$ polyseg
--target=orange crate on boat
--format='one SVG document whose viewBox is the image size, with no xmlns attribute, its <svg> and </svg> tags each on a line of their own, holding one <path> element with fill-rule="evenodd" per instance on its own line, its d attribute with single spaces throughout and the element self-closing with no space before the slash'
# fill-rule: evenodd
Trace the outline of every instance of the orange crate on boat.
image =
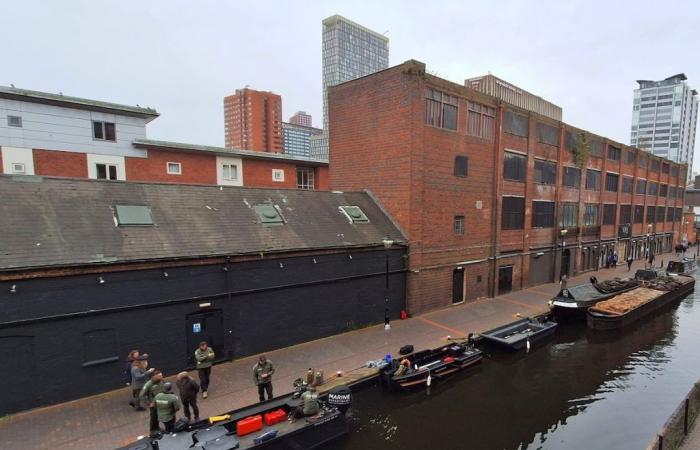
<svg viewBox="0 0 700 450">
<path fill-rule="evenodd" d="M 265 425 L 269 426 L 278 423 L 285 421 L 287 418 L 286 412 L 282 409 L 277 409 L 279 410 L 272 411 L 264 414 L 263 418 Z"/>
<path fill-rule="evenodd" d="M 262 429 L 263 420 L 261 415 L 256 415 L 239 420 L 236 424 L 236 433 L 240 436 L 246 435 Z"/>
</svg>

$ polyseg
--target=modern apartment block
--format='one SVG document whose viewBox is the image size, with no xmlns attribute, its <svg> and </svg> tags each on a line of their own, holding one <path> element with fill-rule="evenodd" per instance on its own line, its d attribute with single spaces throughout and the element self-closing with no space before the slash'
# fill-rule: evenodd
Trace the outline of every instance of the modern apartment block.
<svg viewBox="0 0 700 450">
<path fill-rule="evenodd" d="M 409 242 L 408 310 L 419 312 L 556 280 L 565 273 L 570 275 L 602 267 L 608 255 L 617 252 L 620 262 L 629 254 L 636 259 L 671 249 L 679 241 L 687 166 L 672 162 L 536 113 L 506 103 L 500 99 L 426 73 L 425 63 L 410 60 L 398 66 L 329 88 L 331 190 L 369 189 L 398 223 Z"/>
<path fill-rule="evenodd" d="M 660 81 L 638 80 L 639 88 L 634 90 L 633 112 L 630 144 L 658 156 L 693 167 L 695 135 L 698 112 L 698 96 L 697 91 L 689 86 L 685 74 L 680 73 Z"/>
<path fill-rule="evenodd" d="M 312 116 L 308 114 L 304 111 L 298 111 L 290 117 L 289 122 L 290 123 L 295 125 L 299 125 L 307 127 L 312 127 Z"/>
<path fill-rule="evenodd" d="M 328 115 L 327 93 L 328 87 L 371 74 L 387 68 L 389 63 L 389 39 L 382 35 L 339 15 L 335 15 L 322 20 L 322 72 L 323 94 L 323 135 L 312 148 L 312 158 L 328 158 L 329 149 L 328 140 L 328 130 L 329 126 Z"/>
<path fill-rule="evenodd" d="M 13 175 L 29 175 L 121 181 L 130 181 L 287 189 L 328 190 L 328 162 L 279 153 L 235 149 L 150 140 L 146 137 L 146 124 L 158 116 L 157 112 L 151 109 L 0 86 L 0 174 Z"/>
<path fill-rule="evenodd" d="M 284 151 L 286 155 L 308 158 L 310 157 L 311 149 L 311 140 L 313 136 L 322 136 L 322 130 L 317 128 L 290 123 L 283 122 L 282 127 L 283 131 Z"/>
<path fill-rule="evenodd" d="M 555 120 L 562 120 L 562 108 L 544 99 L 490 74 L 482 76 L 471 78 L 465 80 L 465 86 L 478 91 L 498 98 L 509 104 L 531 111 Z"/>
<path fill-rule="evenodd" d="M 235 93 L 224 98 L 225 146 L 229 148 L 268 152 L 283 152 L 282 121 L 282 100 L 280 96 L 271 92 L 257 91 L 246 87 L 242 89 L 237 89 Z"/>
</svg>

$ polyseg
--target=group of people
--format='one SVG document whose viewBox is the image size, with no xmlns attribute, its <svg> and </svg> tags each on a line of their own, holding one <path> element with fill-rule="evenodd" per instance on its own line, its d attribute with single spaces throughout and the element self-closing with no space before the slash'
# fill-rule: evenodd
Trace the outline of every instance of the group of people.
<svg viewBox="0 0 700 450">
<path fill-rule="evenodd" d="M 178 373 L 175 383 L 179 395 L 174 392 L 173 383 L 164 380 L 163 372 L 154 368 L 148 368 L 148 354 L 133 350 L 129 353 L 125 373 L 127 382 L 131 387 L 131 399 L 129 403 L 135 410 L 140 411 L 149 410 L 149 429 L 151 433 L 159 431 L 162 422 L 165 432 L 174 432 L 177 412 L 182 410 L 188 422 L 192 420 L 199 421 L 199 408 L 197 402 L 198 394 L 201 390 L 203 400 L 207 398 L 212 366 L 216 356 L 214 350 L 203 340 L 194 352 L 194 357 L 199 379 L 199 383 L 185 371 Z M 268 400 L 273 398 L 272 377 L 275 371 L 273 364 L 262 354 L 253 368 L 253 377 L 258 390 L 259 400 L 264 402 L 266 394 Z"/>
</svg>

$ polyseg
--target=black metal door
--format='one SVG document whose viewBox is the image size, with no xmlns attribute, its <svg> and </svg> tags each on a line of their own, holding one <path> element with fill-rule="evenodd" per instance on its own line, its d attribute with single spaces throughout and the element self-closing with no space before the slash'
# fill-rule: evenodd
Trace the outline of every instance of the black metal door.
<svg viewBox="0 0 700 450">
<path fill-rule="evenodd" d="M 512 278 L 513 266 L 503 266 L 499 267 L 498 280 L 498 291 L 499 295 L 507 293 L 512 290 Z"/>
<path fill-rule="evenodd" d="M 189 314 L 186 319 L 187 329 L 187 362 L 190 366 L 195 364 L 194 353 L 200 342 L 205 341 L 214 350 L 217 360 L 225 357 L 223 319 L 222 310 L 211 310 Z"/>
<path fill-rule="evenodd" d="M 453 304 L 462 302 L 464 299 L 464 268 L 457 268 L 453 270 L 453 281 L 452 302 Z"/>
</svg>

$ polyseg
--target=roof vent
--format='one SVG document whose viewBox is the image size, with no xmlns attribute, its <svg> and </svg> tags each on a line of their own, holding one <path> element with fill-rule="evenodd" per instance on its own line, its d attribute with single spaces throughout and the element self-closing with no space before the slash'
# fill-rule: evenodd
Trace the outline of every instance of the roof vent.
<svg viewBox="0 0 700 450">
<path fill-rule="evenodd" d="M 342 213 L 349 219 L 350 223 L 369 223 L 370 221 L 361 209 L 357 206 L 340 206 L 339 208 Z"/>
<path fill-rule="evenodd" d="M 285 223 L 284 219 L 277 208 L 273 205 L 265 204 L 261 204 L 255 205 L 253 207 L 261 223 L 265 225 L 282 225 Z"/>
<path fill-rule="evenodd" d="M 151 210 L 149 206 L 129 205 L 115 205 L 115 212 L 116 220 L 118 226 L 154 226 Z"/>
</svg>

